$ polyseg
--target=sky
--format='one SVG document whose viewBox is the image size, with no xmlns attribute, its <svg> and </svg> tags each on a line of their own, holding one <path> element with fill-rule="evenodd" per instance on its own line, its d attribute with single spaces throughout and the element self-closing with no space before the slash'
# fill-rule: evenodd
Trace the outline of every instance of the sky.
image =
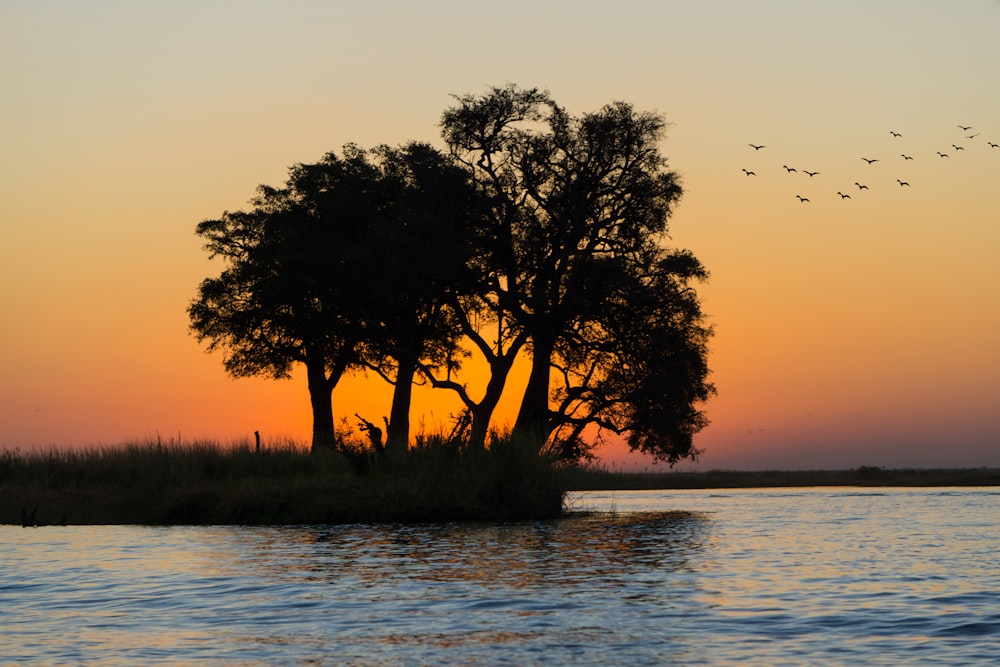
<svg viewBox="0 0 1000 667">
<path fill-rule="evenodd" d="M 219 274 L 194 232 L 197 222 L 246 207 L 258 184 L 282 185 L 292 164 L 315 161 L 350 142 L 365 146 L 420 140 L 441 146 L 438 122 L 454 96 L 512 83 L 545 89 L 571 113 L 582 114 L 619 99 L 663 115 L 670 125 L 661 147 L 686 190 L 670 222 L 672 246 L 690 249 L 712 274 L 699 290 L 714 333 L 709 360 L 718 395 L 703 407 L 712 423 L 695 438 L 701 459 L 681 469 L 811 469 L 1000 466 L 1000 147 L 1000 87 L 1000 3 L 995 0 L 747 1 L 425 1 L 324 2 L 319 0 L 158 2 L 0 0 L 0 449 L 101 446 L 130 441 L 242 440 L 258 429 L 265 441 L 308 440 L 311 416 L 303 373 L 287 381 L 230 378 L 189 332 L 186 310 L 202 279 Z M 389 387 L 357 375 L 334 390 L 337 417 L 388 415 Z M 416 428 L 443 429 L 457 406 L 431 392 L 420 392 L 412 415 Z M 596 450 L 602 463 L 620 469 L 658 469 L 611 441 Z"/>
</svg>

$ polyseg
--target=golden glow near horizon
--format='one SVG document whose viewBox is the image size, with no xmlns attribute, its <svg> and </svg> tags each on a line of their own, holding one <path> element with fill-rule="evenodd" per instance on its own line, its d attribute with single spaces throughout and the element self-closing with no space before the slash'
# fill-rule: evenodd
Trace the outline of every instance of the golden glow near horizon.
<svg viewBox="0 0 1000 667">
<path fill-rule="evenodd" d="M 686 192 L 671 221 L 672 243 L 692 250 L 713 274 L 701 291 L 716 332 L 710 364 L 720 394 L 706 408 L 712 423 L 695 441 L 706 452 L 702 467 L 1000 466 L 1000 274 L 995 267 L 1000 241 L 995 185 L 1000 173 L 1000 142 L 1000 3 L 988 2 L 729 2 L 507 3 L 502 9 L 473 3 L 388 1 L 346 6 L 318 1 L 139 4 L 11 1 L 0 4 L 0 76 L 5 98 L 0 127 L 0 308 L 0 448 L 111 443 L 154 436 L 191 438 L 308 437 L 309 413 L 305 381 L 232 380 L 187 332 L 186 307 L 201 279 L 220 270 L 205 255 L 193 230 L 199 221 L 245 207 L 258 183 L 282 184 L 290 164 L 314 160 L 350 141 L 364 146 L 418 139 L 440 144 L 437 123 L 451 96 L 509 82 L 545 88 L 574 114 L 620 99 L 664 114 L 670 124 L 663 149 Z M 334 392 L 336 416 L 388 414 L 389 389 L 374 378 L 352 377 Z M 412 423 L 435 431 L 457 407 L 438 394 L 418 391 Z M 625 461 L 621 447 L 608 447 L 605 460 Z"/>
</svg>

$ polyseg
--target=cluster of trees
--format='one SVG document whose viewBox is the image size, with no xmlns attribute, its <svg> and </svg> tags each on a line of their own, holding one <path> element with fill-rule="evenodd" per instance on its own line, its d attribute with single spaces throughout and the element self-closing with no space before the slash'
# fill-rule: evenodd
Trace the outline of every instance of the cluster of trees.
<svg viewBox="0 0 1000 667">
<path fill-rule="evenodd" d="M 221 275 L 203 281 L 189 309 L 192 332 L 211 349 L 222 350 L 227 371 L 236 376 L 288 377 L 295 363 L 305 366 L 313 414 L 313 448 L 336 446 L 331 392 L 346 372 L 365 368 L 394 385 L 385 446 L 403 451 L 408 445 L 411 391 L 416 382 L 454 393 L 463 402 L 462 434 L 470 447 L 484 447 L 492 418 L 516 358 L 527 355 L 531 366 L 512 433 L 565 460 L 585 455 L 587 427 L 624 435 L 630 446 L 670 462 L 695 455 L 691 437 L 708 423 L 698 407 L 715 392 L 708 380 L 707 344 L 710 334 L 693 285 L 708 274 L 692 253 L 666 247 L 667 221 L 682 189 L 658 148 L 664 129 L 663 118 L 617 102 L 584 116 L 571 116 L 544 91 L 508 86 L 461 97 L 441 117 L 446 153 L 422 142 L 363 150 L 351 144 L 313 164 L 294 165 L 284 188 L 260 187 L 249 211 L 227 212 L 196 227 L 210 254 L 226 261 Z M 470 387 L 461 377 L 462 360 L 479 354 L 490 368 L 485 387 Z"/>
</svg>

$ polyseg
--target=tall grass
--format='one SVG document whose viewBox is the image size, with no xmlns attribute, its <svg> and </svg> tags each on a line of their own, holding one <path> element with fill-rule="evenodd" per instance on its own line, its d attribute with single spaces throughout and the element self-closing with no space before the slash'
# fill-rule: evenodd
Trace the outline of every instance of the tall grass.
<svg viewBox="0 0 1000 667">
<path fill-rule="evenodd" d="M 528 444 L 498 438 L 487 452 L 466 451 L 462 445 L 439 437 L 425 437 L 407 454 L 393 456 L 355 450 L 310 453 L 292 441 L 258 451 L 246 444 L 224 446 L 214 442 L 147 442 L 74 451 L 0 452 L 0 523 L 139 524 L 304 524 L 385 521 L 443 521 L 465 519 L 502 520 L 549 517 L 561 514 L 563 493 L 559 473 Z"/>
</svg>

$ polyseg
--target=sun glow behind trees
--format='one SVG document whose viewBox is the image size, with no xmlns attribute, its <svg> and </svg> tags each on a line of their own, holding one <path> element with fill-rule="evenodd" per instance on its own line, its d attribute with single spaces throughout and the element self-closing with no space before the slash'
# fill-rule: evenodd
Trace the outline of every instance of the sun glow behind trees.
<svg viewBox="0 0 1000 667">
<path fill-rule="evenodd" d="M 44 4 L 13 0 L 0 8 L 0 76 L 6 88 L 0 171 L 0 272 L 4 325 L 0 330 L 0 446 L 88 445 L 166 434 L 217 438 L 309 436 L 309 414 L 304 381 L 231 380 L 186 332 L 185 305 L 211 268 L 191 231 L 191 222 L 243 207 L 255 183 L 282 183 L 288 166 L 353 140 L 364 146 L 418 139 L 441 145 L 435 125 L 452 92 L 479 91 L 488 82 L 518 81 L 546 87 L 571 110 L 595 109 L 612 98 L 664 113 L 670 124 L 663 148 L 686 191 L 671 222 L 672 244 L 692 249 L 713 275 L 700 291 L 715 331 L 710 360 L 718 392 L 696 444 L 706 450 L 703 466 L 997 465 L 999 429 L 994 403 L 1000 392 L 1000 327 L 995 188 L 1000 149 L 970 150 L 946 161 L 932 154 L 953 144 L 957 124 L 977 126 L 982 139 L 1000 143 L 998 4 L 892 0 L 877 4 L 779 0 L 756 3 L 577 2 L 572 9 L 514 1 L 503 13 L 488 5 L 293 3 Z M 863 202 L 838 200 L 840 169 L 851 188 L 863 155 L 887 160 L 898 154 L 892 141 L 905 141 L 915 159 L 927 152 L 939 163 L 916 159 Z M 333 397 L 371 418 L 386 414 L 390 394 L 380 383 L 349 375 Z M 801 205 L 785 187 L 780 163 L 820 171 L 809 187 L 833 184 L 828 196 Z M 413 407 L 429 427 L 447 423 L 454 403 L 419 390 Z M 774 172 L 745 177 L 750 141 L 781 157 Z M 517 409 L 503 401 L 497 411 L 512 422 Z M 861 434 L 863 459 L 850 446 Z"/>
<path fill-rule="evenodd" d="M 681 191 L 658 148 L 664 119 L 617 101 L 580 117 L 569 114 L 545 92 L 508 85 L 480 96 L 466 95 L 443 113 L 442 128 L 451 156 L 417 142 L 365 151 L 350 145 L 317 163 L 292 166 L 286 187 L 260 186 L 249 211 L 230 212 L 197 225 L 210 256 L 224 259 L 223 272 L 203 281 L 189 309 L 193 333 L 213 351 L 222 351 L 226 370 L 235 377 L 263 376 L 286 380 L 297 363 L 305 366 L 313 416 L 312 448 L 335 447 L 350 433 L 335 434 L 330 395 L 350 369 L 368 369 L 395 387 L 383 442 L 381 425 L 355 413 L 375 449 L 404 450 L 409 446 L 412 387 L 416 382 L 454 393 L 466 407 L 452 430 L 470 449 L 483 450 L 489 434 L 501 428 L 493 417 L 516 359 L 526 355 L 531 367 L 512 429 L 513 437 L 561 460 L 576 460 L 590 453 L 594 429 L 625 437 L 630 447 L 671 463 L 696 456 L 691 438 L 707 424 L 702 409 L 715 390 L 707 380 L 708 328 L 694 286 L 708 275 L 692 252 L 664 247 L 670 212 Z M 481 399 L 461 375 L 462 360 L 471 352 L 484 360 L 490 372 Z"/>
</svg>

